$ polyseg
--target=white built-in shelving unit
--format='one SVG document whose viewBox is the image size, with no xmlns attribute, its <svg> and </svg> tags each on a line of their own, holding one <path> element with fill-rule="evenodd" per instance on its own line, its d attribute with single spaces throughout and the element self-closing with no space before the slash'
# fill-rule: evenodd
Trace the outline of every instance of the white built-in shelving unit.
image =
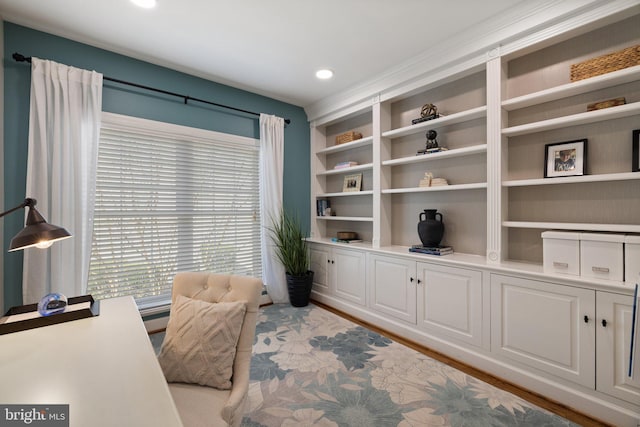
<svg viewBox="0 0 640 427">
<path fill-rule="evenodd" d="M 511 26 L 527 21 L 535 23 L 491 44 L 482 45 L 484 34 L 477 40 L 484 50 L 468 51 L 463 43 L 454 46 L 466 52 L 457 59 L 437 49 L 438 59 L 433 56 L 419 64 L 424 68 L 404 81 L 397 77 L 411 75 L 404 67 L 372 83 L 368 100 L 350 91 L 333 106 L 326 99 L 311 110 L 311 262 L 315 274 L 313 296 L 324 303 L 496 375 L 510 378 L 521 386 L 564 403 L 611 424 L 632 427 L 640 418 L 640 380 L 627 377 L 633 283 L 583 275 L 562 274 L 543 269 L 543 232 L 549 230 L 628 234 L 640 234 L 640 172 L 632 170 L 632 133 L 640 127 L 640 65 L 573 82 L 570 78 L 570 65 L 640 44 L 640 2 L 627 0 L 577 2 L 520 2 L 533 13 Z M 546 145 L 587 139 L 585 174 L 545 179 Z M 409 253 L 409 246 L 420 243 L 417 228 L 421 211 L 434 208 L 442 214 L 445 227 L 443 243 L 454 247 L 453 255 L 437 256 Z M 427 130 L 437 131 L 437 143 L 448 150 L 423 155 Z M 344 176 L 362 173 L 362 191 L 342 192 Z M 411 125 L 428 102 L 436 105 L 441 117 Z M 347 244 L 331 241 L 338 231 L 356 231 L 364 242 Z M 363 133 L 363 139 L 335 146 L 336 136 L 349 130 Z M 626 104 L 588 112 L 589 104 L 624 97 Z M 449 181 L 447 186 L 419 187 L 427 172 Z M 333 216 L 316 216 L 316 200 L 329 200 Z M 334 169 L 338 162 L 357 161 L 357 167 Z M 488 38 L 498 34 L 487 29 Z"/>
<path fill-rule="evenodd" d="M 473 63 L 466 67 L 452 67 L 450 73 L 440 72 L 422 79 L 422 87 L 412 82 L 404 92 L 396 86 L 346 114 L 331 113 L 327 121 L 312 121 L 312 201 L 314 214 L 316 199 L 329 199 L 335 217 L 312 217 L 312 237 L 319 239 L 333 237 L 336 231 L 354 230 L 374 248 L 408 246 L 419 242 L 416 230 L 419 213 L 424 209 L 436 209 L 443 214 L 446 232 L 443 243 L 451 245 L 459 253 L 484 256 L 492 263 L 515 261 L 542 264 L 542 231 L 550 229 L 627 233 L 640 233 L 640 173 L 631 171 L 631 131 L 640 128 L 640 65 L 574 82 L 568 78 L 571 64 L 640 42 L 638 18 L 621 15 L 620 19 L 571 29 L 554 38 L 535 39 L 529 45 L 519 41 L 499 47 L 487 53 L 485 63 Z M 544 149 L 546 144 L 588 138 L 587 171 L 585 175 L 557 178 L 543 178 Z M 438 132 L 437 142 L 449 150 L 430 154 L 417 154 L 425 145 L 425 133 L 432 129 Z M 343 176 L 355 173 L 363 174 L 362 192 L 342 193 Z M 434 103 L 441 114 L 438 118 L 411 125 L 425 103 Z M 586 111 L 587 104 L 621 96 L 626 97 L 626 104 L 594 111 Z M 418 183 L 426 171 L 447 179 L 449 186 L 420 187 Z M 336 135 L 351 130 L 362 132 L 364 138 L 335 146 Z M 359 165 L 344 169 L 333 169 L 333 163 L 355 159 Z"/>
<path fill-rule="evenodd" d="M 632 170 L 632 132 L 640 127 L 640 65 L 573 82 L 569 81 L 571 64 L 640 44 L 640 2 L 628 0 L 586 1 L 580 6 L 560 1 L 520 4 L 534 12 L 514 26 L 532 17 L 536 24 L 456 58 L 432 59 L 420 63 L 424 69 L 403 81 L 398 76 L 410 76 L 404 67 L 372 83 L 368 100 L 349 91 L 334 106 L 325 100 L 311 110 L 311 263 L 316 275 L 313 295 L 320 301 L 499 376 L 507 375 L 520 385 L 616 425 L 635 426 L 640 418 L 640 381 L 626 377 L 633 284 L 605 278 L 555 273 L 544 269 L 542 232 L 549 230 L 628 234 L 640 234 L 640 172 Z M 546 145 L 587 139 L 586 169 L 584 175 L 544 178 Z M 409 253 L 409 246 L 420 243 L 417 228 L 421 211 L 434 208 L 442 214 L 445 227 L 443 243 L 454 247 L 453 255 L 437 256 Z M 436 130 L 438 144 L 448 150 L 422 155 L 428 130 Z M 342 192 L 344 176 L 362 173 L 362 189 L 358 192 Z M 412 125 L 426 103 L 436 104 L 440 117 Z M 355 231 L 364 242 L 347 244 L 331 241 L 338 231 Z M 589 104 L 624 97 L 626 104 L 588 112 Z M 419 187 L 427 171 L 449 182 L 447 186 Z M 364 134 L 361 140 L 335 145 L 336 136 L 349 130 Z M 316 215 L 316 200 L 329 200 L 333 216 Z M 338 162 L 355 161 L 358 166 L 334 170 Z"/>
</svg>

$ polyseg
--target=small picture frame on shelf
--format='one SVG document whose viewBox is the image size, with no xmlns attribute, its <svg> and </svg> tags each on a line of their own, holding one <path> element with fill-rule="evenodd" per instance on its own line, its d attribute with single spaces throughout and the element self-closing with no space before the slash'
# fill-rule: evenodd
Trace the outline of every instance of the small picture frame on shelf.
<svg viewBox="0 0 640 427">
<path fill-rule="evenodd" d="M 343 192 L 357 192 L 361 190 L 362 174 L 354 174 L 350 175 L 346 175 L 344 178 L 343 187 Z"/>
<path fill-rule="evenodd" d="M 635 129 L 632 134 L 632 151 L 633 155 L 632 160 L 632 172 L 640 172 L 640 129 Z"/>
<path fill-rule="evenodd" d="M 557 143 L 545 144 L 545 154 L 544 177 L 547 178 L 555 177 L 576 176 L 584 175 L 586 170 L 587 152 L 587 139 L 571 141 Z"/>
</svg>

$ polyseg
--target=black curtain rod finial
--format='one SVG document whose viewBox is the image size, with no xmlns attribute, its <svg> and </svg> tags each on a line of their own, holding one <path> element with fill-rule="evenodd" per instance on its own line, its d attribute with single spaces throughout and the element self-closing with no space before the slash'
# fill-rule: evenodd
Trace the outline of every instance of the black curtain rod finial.
<svg viewBox="0 0 640 427">
<path fill-rule="evenodd" d="M 26 62 L 31 63 L 31 59 L 30 57 L 26 57 L 23 55 L 16 52 L 17 53 L 13 53 L 12 58 L 17 62 Z"/>
<path fill-rule="evenodd" d="M 261 114 L 250 111 L 201 99 L 192 97 L 188 95 L 183 95 L 135 83 L 125 81 L 118 79 L 103 76 L 103 79 L 117 83 L 123 84 L 143 89 L 157 92 L 176 97 L 183 98 L 185 106 L 187 105 L 189 100 L 203 103 L 236 111 L 260 117 Z M 12 54 L 12 58 L 17 62 L 26 62 L 31 63 L 31 57 L 26 57 L 19 53 L 16 52 Z M 285 124 L 289 125 L 292 121 L 289 119 L 284 119 Z"/>
</svg>

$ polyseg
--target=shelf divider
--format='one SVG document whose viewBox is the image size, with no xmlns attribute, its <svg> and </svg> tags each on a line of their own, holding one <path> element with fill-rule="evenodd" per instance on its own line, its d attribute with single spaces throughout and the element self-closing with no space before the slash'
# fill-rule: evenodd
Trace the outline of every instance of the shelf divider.
<svg viewBox="0 0 640 427">
<path fill-rule="evenodd" d="M 606 120 L 611 120 L 635 115 L 640 113 L 640 102 L 632 103 L 604 109 L 585 112 L 526 124 L 505 128 L 501 131 L 503 135 L 509 137 L 534 133 L 549 130 L 586 124 L 594 123 Z"/>
<path fill-rule="evenodd" d="M 482 153 L 486 153 L 487 149 L 487 144 L 480 144 L 476 145 L 439 152 L 428 154 L 411 156 L 388 160 L 382 162 L 382 166 L 393 166 L 440 159 L 471 155 Z"/>
<path fill-rule="evenodd" d="M 579 230 L 588 231 L 611 232 L 627 232 L 640 233 L 640 225 L 624 224 L 609 224 L 587 223 L 568 223 L 546 222 L 511 221 L 504 221 L 503 226 L 511 228 L 547 229 L 566 230 Z"/>
<path fill-rule="evenodd" d="M 487 109 L 486 105 L 456 113 L 450 114 L 436 119 L 430 120 L 413 125 L 406 126 L 401 128 L 390 130 L 382 133 L 382 137 L 389 138 L 397 138 L 418 133 L 430 128 L 436 128 L 481 118 L 486 116 Z"/>
<path fill-rule="evenodd" d="M 625 172 L 623 173 L 602 174 L 594 175 L 572 176 L 567 177 L 514 180 L 504 181 L 502 185 L 506 187 L 533 186 L 544 185 L 565 184 L 594 182 L 605 182 L 631 180 L 640 179 L 640 172 Z"/>
</svg>

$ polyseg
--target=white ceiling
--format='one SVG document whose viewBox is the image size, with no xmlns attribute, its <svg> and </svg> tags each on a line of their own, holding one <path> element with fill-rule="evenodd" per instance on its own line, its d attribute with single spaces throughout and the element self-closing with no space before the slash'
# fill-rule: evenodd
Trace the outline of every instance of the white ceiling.
<svg viewBox="0 0 640 427">
<path fill-rule="evenodd" d="M 412 58 L 440 41 L 463 34 L 480 25 L 491 25 L 489 18 L 516 6 L 521 0 L 220 0 L 158 0 L 158 7 L 152 10 L 140 9 L 126 0 L 0 0 L 0 16 L 8 21 L 137 58 L 304 107 L 376 76 Z M 325 67 L 335 70 L 335 77 L 329 81 L 316 80 L 315 70 Z M 28 56 L 31 52 L 19 52 Z"/>
</svg>

